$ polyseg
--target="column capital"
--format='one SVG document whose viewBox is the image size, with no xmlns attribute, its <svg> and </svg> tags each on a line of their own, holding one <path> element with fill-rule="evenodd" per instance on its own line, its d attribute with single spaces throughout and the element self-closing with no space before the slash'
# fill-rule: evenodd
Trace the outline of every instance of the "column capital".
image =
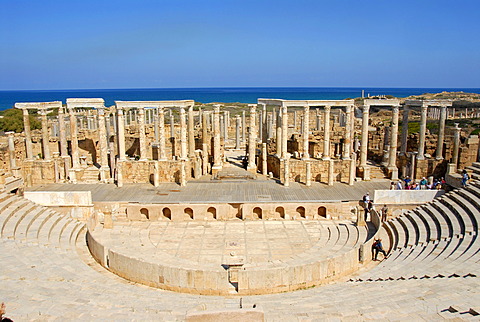
<svg viewBox="0 0 480 322">
<path fill-rule="evenodd" d="M 399 113 L 399 110 L 400 106 L 392 106 L 392 109 L 393 113 Z"/>
<path fill-rule="evenodd" d="M 324 111 L 329 112 L 330 112 L 331 108 L 332 107 L 327 105 L 325 106 L 324 107 Z"/>
<path fill-rule="evenodd" d="M 353 109 L 353 105 L 346 105 L 345 108 L 345 112 L 347 113 L 351 113 L 351 112 Z"/>
<path fill-rule="evenodd" d="M 370 105 L 363 105 L 362 107 L 363 113 L 369 113 Z"/>
</svg>

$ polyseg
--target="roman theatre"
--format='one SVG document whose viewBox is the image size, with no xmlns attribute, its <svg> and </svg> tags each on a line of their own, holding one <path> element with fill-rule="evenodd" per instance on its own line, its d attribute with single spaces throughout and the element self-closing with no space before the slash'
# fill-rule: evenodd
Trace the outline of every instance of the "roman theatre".
<svg viewBox="0 0 480 322">
<path fill-rule="evenodd" d="M 480 173 L 478 133 L 463 124 L 475 124 L 480 112 L 449 99 L 403 99 L 373 97 L 352 100 L 304 100 L 258 99 L 257 104 L 202 104 L 189 100 L 165 101 L 117 101 L 109 108 L 101 98 L 72 98 L 62 101 L 14 104 L 23 114 L 24 132 L 7 132 L 0 140 L 1 173 L 0 214 L 1 239 L 0 302 L 6 302 L 8 315 L 15 320 L 98 319 L 117 320 L 220 321 L 227 319 L 251 321 L 309 321 L 317 319 L 367 320 L 372 319 L 398 320 L 477 319 L 480 312 L 478 223 L 480 219 Z M 428 183 L 418 190 L 391 190 L 407 178 L 418 183 L 424 178 Z M 388 256 L 379 255 L 380 261 L 373 261 L 372 244 L 379 237 Z M 362 199 L 368 193 L 374 207 L 367 213 Z M 461 183 L 463 169 L 472 178 L 465 188 Z M 387 220 L 382 220 L 380 208 L 388 207 Z"/>
</svg>

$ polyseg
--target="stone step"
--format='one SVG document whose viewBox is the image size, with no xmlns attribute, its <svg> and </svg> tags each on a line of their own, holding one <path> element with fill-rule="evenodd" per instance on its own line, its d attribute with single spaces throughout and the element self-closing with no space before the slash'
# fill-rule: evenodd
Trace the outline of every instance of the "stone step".
<svg viewBox="0 0 480 322">
<path fill-rule="evenodd" d="M 9 218 L 4 221 L 2 228 L 1 236 L 5 238 L 14 238 L 16 230 L 19 224 L 29 213 L 33 211 L 37 208 L 35 204 L 31 203 L 26 203 L 24 207 L 18 208 L 12 214 Z"/>
<path fill-rule="evenodd" d="M 39 236 L 43 226 L 49 221 L 54 219 L 55 218 L 55 214 L 52 210 L 48 209 L 48 210 L 44 212 L 34 219 L 27 228 L 26 239 L 27 243 L 34 243 L 38 244 L 39 242 Z M 47 237 L 47 243 L 48 241 L 48 234 Z"/>
</svg>

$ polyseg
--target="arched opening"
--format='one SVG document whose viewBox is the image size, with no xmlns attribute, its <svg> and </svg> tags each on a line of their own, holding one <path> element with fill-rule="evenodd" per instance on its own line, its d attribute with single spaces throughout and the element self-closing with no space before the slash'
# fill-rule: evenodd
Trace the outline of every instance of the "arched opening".
<svg viewBox="0 0 480 322">
<path fill-rule="evenodd" d="M 211 219 L 215 219 L 217 218 L 216 215 L 216 208 L 212 207 L 209 207 L 207 210 L 207 218 Z"/>
<path fill-rule="evenodd" d="M 259 207 L 255 207 L 253 210 L 253 219 L 262 219 L 262 209 Z"/>
<path fill-rule="evenodd" d="M 316 175 L 315 180 L 317 182 L 321 182 L 322 176 L 321 178 L 321 174 L 317 174 L 319 175 Z"/>
<path fill-rule="evenodd" d="M 318 208 L 318 215 L 321 217 L 326 218 L 327 216 L 327 212 L 326 207 L 322 207 L 324 206 Z"/>
<path fill-rule="evenodd" d="M 301 176 L 300 175 L 296 175 L 295 178 L 295 182 L 301 182 Z"/>
<path fill-rule="evenodd" d="M 193 220 L 194 216 L 193 210 L 190 208 L 185 208 L 184 213 L 185 214 L 191 219 Z"/>
<path fill-rule="evenodd" d="M 163 208 L 162 212 L 164 217 L 170 220 L 171 220 L 171 210 L 168 208 Z"/>
<path fill-rule="evenodd" d="M 298 215 L 302 218 L 305 218 L 305 208 L 302 206 L 298 207 L 297 207 L 296 211 Z"/>
<path fill-rule="evenodd" d="M 142 216 L 142 218 L 149 220 L 149 210 L 146 208 L 142 208 L 141 207 L 140 212 Z"/>
<path fill-rule="evenodd" d="M 285 211 L 283 207 L 277 207 L 275 210 L 275 217 L 278 218 L 283 218 L 284 220 L 285 216 Z"/>
</svg>

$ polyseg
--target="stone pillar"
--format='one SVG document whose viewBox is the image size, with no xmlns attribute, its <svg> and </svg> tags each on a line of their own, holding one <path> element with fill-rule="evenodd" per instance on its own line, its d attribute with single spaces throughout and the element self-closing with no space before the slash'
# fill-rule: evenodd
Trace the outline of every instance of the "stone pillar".
<svg viewBox="0 0 480 322">
<path fill-rule="evenodd" d="M 158 132 L 159 154 L 158 156 L 159 160 L 164 161 L 167 159 L 166 154 L 166 146 L 165 129 L 164 108 L 159 106 L 158 111 L 158 117 L 155 119 L 157 120 Z"/>
<path fill-rule="evenodd" d="M 353 185 L 355 181 L 356 177 L 356 154 L 354 151 L 351 155 L 350 163 L 350 167 L 348 183 L 349 185 Z"/>
<path fill-rule="evenodd" d="M 346 109 L 345 131 L 344 144 L 343 151 L 343 155 L 342 159 L 346 160 L 350 160 L 351 147 L 352 133 L 351 128 L 352 130 L 351 122 L 352 106 L 348 104 L 345 109 Z"/>
<path fill-rule="evenodd" d="M 410 177 L 411 179 L 415 179 L 415 175 L 416 161 L 416 153 L 418 152 L 415 152 L 411 153 L 411 160 Z"/>
<path fill-rule="evenodd" d="M 284 186 L 287 187 L 289 186 L 290 177 L 289 164 L 289 155 L 287 154 L 284 159 Z"/>
<path fill-rule="evenodd" d="M 60 107 L 58 112 L 59 130 L 60 151 L 61 156 L 63 157 L 67 157 L 68 155 L 67 146 L 68 146 L 67 142 L 66 133 L 65 119 L 64 108 Z"/>
<path fill-rule="evenodd" d="M 424 152 L 425 146 L 426 132 L 427 112 L 427 106 L 422 106 L 421 109 L 421 113 L 420 134 L 417 159 L 420 160 L 424 160 Z"/>
<path fill-rule="evenodd" d="M 398 142 L 398 132 L 399 110 L 399 106 L 393 106 L 392 109 L 393 114 L 392 117 L 392 122 L 390 142 L 390 149 L 389 154 L 388 169 L 391 174 L 391 180 L 398 180 L 398 169 L 396 165 L 397 146 Z"/>
<path fill-rule="evenodd" d="M 140 154 L 140 160 L 145 161 L 143 160 L 147 160 L 147 144 L 146 140 L 145 123 L 145 110 L 142 106 L 137 109 L 138 114 L 136 115 L 138 116 L 137 120 L 139 128 L 139 134 Z"/>
<path fill-rule="evenodd" d="M 316 112 L 316 130 L 319 131 L 321 130 L 321 117 L 319 113 L 319 109 L 317 107 Z"/>
<path fill-rule="evenodd" d="M 69 108 L 70 126 L 71 143 L 72 155 L 72 166 L 74 169 L 78 169 L 80 165 L 79 150 L 78 144 L 77 127 L 77 121 L 75 113 L 74 108 Z"/>
<path fill-rule="evenodd" d="M 455 168 L 456 169 L 458 165 L 458 161 L 460 144 L 460 134 L 461 128 L 459 128 L 459 123 L 454 123 L 454 145 L 453 150 L 452 163 L 454 164 Z"/>
<path fill-rule="evenodd" d="M 262 143 L 262 174 L 264 175 L 268 175 L 268 171 L 267 156 L 268 158 L 267 151 L 267 145 L 266 143 Z"/>
<path fill-rule="evenodd" d="M 155 111 L 154 120 L 154 137 L 155 143 L 159 143 L 159 109 L 162 107 L 157 107 Z"/>
<path fill-rule="evenodd" d="M 242 111 L 242 139 L 245 144 L 246 141 L 246 118 L 245 111 Z"/>
<path fill-rule="evenodd" d="M 16 167 L 17 167 L 16 162 L 15 153 L 14 134 L 14 132 L 5 132 L 6 135 L 7 133 L 8 139 L 8 152 L 9 158 L 10 172 L 13 174 Z"/>
<path fill-rule="evenodd" d="M 256 105 L 252 104 L 251 106 L 250 104 L 250 117 L 249 134 L 249 138 L 248 161 L 247 170 L 254 172 L 256 172 L 255 155 L 257 138 L 256 131 Z"/>
<path fill-rule="evenodd" d="M 213 159 L 214 163 L 212 169 L 221 169 L 222 165 L 221 149 L 220 128 L 220 107 L 221 106 L 217 105 L 214 108 L 214 114 L 213 112 L 214 120 L 213 128 L 214 142 L 214 147 L 213 151 L 214 151 Z"/>
<path fill-rule="evenodd" d="M 264 125 L 263 114 L 261 110 L 258 116 L 258 135 L 257 140 L 258 138 L 260 142 L 263 142 L 263 135 Z"/>
<path fill-rule="evenodd" d="M 186 181 L 187 183 L 186 176 L 186 159 L 183 158 L 179 161 L 181 162 L 180 173 L 180 186 L 186 186 Z M 183 107 L 182 108 L 183 110 Z"/>
<path fill-rule="evenodd" d="M 323 160 L 329 160 L 330 158 L 330 113 L 331 107 L 329 106 L 325 106 L 324 109 L 324 145 Z"/>
<path fill-rule="evenodd" d="M 401 141 L 400 155 L 405 155 L 407 150 L 408 131 L 409 111 L 409 107 L 408 105 L 404 105 L 403 112 L 402 124 Z"/>
<path fill-rule="evenodd" d="M 363 105 L 362 126 L 362 134 L 360 150 L 360 163 L 359 167 L 362 169 L 363 175 L 363 180 L 370 180 L 370 170 L 367 164 L 368 139 L 368 132 L 369 124 L 368 126 L 369 118 L 369 111 L 370 105 Z"/>
<path fill-rule="evenodd" d="M 312 162 L 308 161 L 306 163 L 306 186 L 311 186 L 311 163 Z"/>
<path fill-rule="evenodd" d="M 125 128 L 124 113 L 122 108 L 117 107 L 117 134 L 118 148 L 118 152 L 119 160 L 121 161 L 125 161 L 126 159 L 125 135 Z"/>
<path fill-rule="evenodd" d="M 443 146 L 445 135 L 445 126 L 446 118 L 447 106 L 441 106 L 439 122 L 439 130 L 437 142 L 436 156 L 436 160 L 442 160 L 443 158 Z"/>
<path fill-rule="evenodd" d="M 171 109 L 169 110 L 170 126 L 170 138 L 173 139 L 175 138 L 175 123 L 174 116 Z M 175 155 L 175 152 L 172 153 Z"/>
<path fill-rule="evenodd" d="M 24 108 L 22 110 L 23 114 L 24 130 L 25 136 L 26 154 L 26 158 L 29 159 L 33 159 L 33 151 L 31 135 L 30 120 L 29 116 L 28 109 Z"/>
<path fill-rule="evenodd" d="M 329 186 L 333 186 L 334 180 L 334 160 L 331 159 L 327 161 L 329 161 L 328 176 L 328 184 Z"/>
<path fill-rule="evenodd" d="M 303 126 L 303 130 L 302 134 L 303 138 L 303 149 L 304 151 L 302 160 L 308 160 L 310 159 L 309 150 L 309 119 L 310 109 L 309 105 L 304 107 Z"/>
<path fill-rule="evenodd" d="M 295 109 L 293 112 L 294 116 L 293 114 L 293 125 L 294 133 L 296 133 L 297 127 L 297 112 Z"/>
<path fill-rule="evenodd" d="M 194 122 L 193 105 L 188 107 L 188 156 L 192 162 L 195 158 L 195 127 Z"/>
<path fill-rule="evenodd" d="M 277 114 L 276 117 L 276 154 L 278 158 L 280 158 L 282 154 L 282 132 L 281 109 L 279 109 Z"/>
<path fill-rule="evenodd" d="M 282 140 L 282 149 L 281 156 L 282 160 L 287 158 L 288 144 L 288 113 L 287 106 L 282 106 L 282 118 L 281 122 L 282 130 L 282 136 L 281 134 Z"/>
<path fill-rule="evenodd" d="M 49 143 L 49 133 L 47 115 L 47 111 L 44 109 L 39 110 L 39 112 L 41 116 L 42 132 L 43 157 L 46 161 L 51 159 Z"/>
<path fill-rule="evenodd" d="M 205 144 L 210 145 L 210 142 L 208 132 L 208 120 L 210 120 L 210 117 L 208 113 L 206 112 L 204 112 L 202 118 L 202 144 Z"/>
<path fill-rule="evenodd" d="M 236 140 L 235 149 L 240 149 L 240 133 L 241 119 L 239 115 L 237 115 L 236 118 Z"/>
<path fill-rule="evenodd" d="M 180 154 L 180 159 L 182 160 L 186 160 L 187 158 L 187 134 L 186 129 L 187 131 L 186 124 L 186 116 L 184 107 L 180 107 L 180 145 L 181 149 Z"/>
<path fill-rule="evenodd" d="M 98 136 L 100 155 L 100 178 L 102 182 L 106 182 L 109 176 L 108 153 L 108 140 L 106 132 L 105 116 L 105 112 L 103 108 L 97 108 L 98 118 Z"/>
<path fill-rule="evenodd" d="M 205 175 L 208 173 L 208 164 L 209 166 L 208 157 L 208 146 L 206 143 L 202 143 L 202 174 Z M 203 119 L 205 120 L 206 118 L 204 117 Z"/>
</svg>

